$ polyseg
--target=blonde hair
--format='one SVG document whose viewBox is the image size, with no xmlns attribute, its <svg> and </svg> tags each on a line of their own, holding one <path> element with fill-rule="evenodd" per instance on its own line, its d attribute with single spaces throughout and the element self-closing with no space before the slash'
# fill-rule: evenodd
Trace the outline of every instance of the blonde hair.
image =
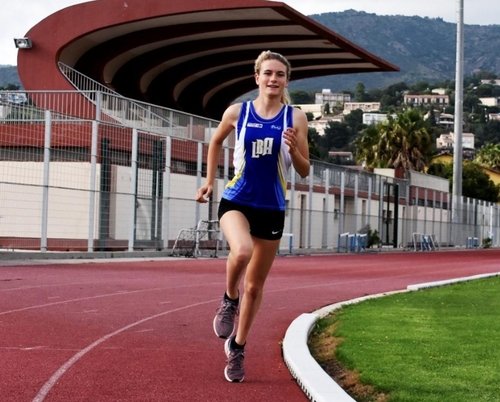
<svg viewBox="0 0 500 402">
<path fill-rule="evenodd" d="M 255 61 L 254 70 L 256 74 L 259 74 L 263 62 L 267 60 L 276 60 L 282 63 L 286 68 L 286 74 L 287 80 L 290 80 L 291 72 L 291 66 L 288 60 L 282 55 L 278 53 L 268 50 L 260 53 L 260 54 Z M 287 88 L 284 89 L 282 96 L 280 100 L 283 104 L 287 104 L 287 105 L 291 104 L 291 99 L 288 92 Z"/>
</svg>

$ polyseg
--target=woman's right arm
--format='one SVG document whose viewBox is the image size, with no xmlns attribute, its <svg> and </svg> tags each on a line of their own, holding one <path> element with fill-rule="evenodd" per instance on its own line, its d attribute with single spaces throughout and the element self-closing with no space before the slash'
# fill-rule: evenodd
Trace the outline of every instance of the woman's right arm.
<svg viewBox="0 0 500 402">
<path fill-rule="evenodd" d="M 230 133 L 235 129 L 241 108 L 241 102 L 228 107 L 224 113 L 221 121 L 214 133 L 209 145 L 207 159 L 207 175 L 205 184 L 197 190 L 196 201 L 202 203 L 206 203 L 212 193 L 215 176 L 223 143 Z"/>
</svg>

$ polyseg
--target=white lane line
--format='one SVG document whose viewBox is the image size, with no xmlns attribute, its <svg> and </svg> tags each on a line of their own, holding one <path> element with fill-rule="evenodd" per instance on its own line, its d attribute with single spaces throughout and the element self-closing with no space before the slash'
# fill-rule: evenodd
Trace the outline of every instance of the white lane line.
<svg viewBox="0 0 500 402">
<path fill-rule="evenodd" d="M 105 284 L 112 285 L 116 284 L 116 278 L 112 277 L 108 277 L 105 281 L 91 281 L 77 282 L 61 283 L 38 285 L 27 285 L 21 286 L 14 288 L 0 289 L 0 292 L 4 292 L 19 291 L 35 289 L 44 288 L 55 287 L 72 286 L 76 286 L 93 284 L 97 284 L 101 285 Z M 125 282 L 124 281 L 137 283 L 139 281 L 145 281 L 148 279 L 138 278 L 118 278 L 121 282 Z M 185 278 L 181 275 L 170 278 L 174 280 L 179 279 Z M 28 279 L 21 279 L 24 280 L 32 280 L 33 278 Z M 221 284 L 220 283 L 215 284 Z"/>
<path fill-rule="evenodd" d="M 113 293 L 94 296 L 72 299 L 62 301 L 31 306 L 12 310 L 0 312 L 0 316 L 3 315 L 35 309 L 76 302 L 89 300 L 109 297 L 126 295 L 145 292 L 166 290 L 200 286 L 201 285 L 196 284 L 192 285 L 178 286 L 173 287 L 171 286 L 167 287 L 153 288 L 144 289 L 132 291 L 122 292 L 123 291 Z"/>
<path fill-rule="evenodd" d="M 148 317 L 135 322 L 113 332 L 99 339 L 76 354 L 57 370 L 47 382 L 43 386 L 35 397 L 32 402 L 42 402 L 55 384 L 76 362 L 93 349 L 112 337 L 132 328 L 143 323 L 162 316 L 179 311 L 190 308 L 219 301 L 221 299 L 219 298 L 211 300 L 197 303 L 171 310 Z"/>
<path fill-rule="evenodd" d="M 38 285 L 29 285 L 6 289 L 0 289 L 0 292 L 19 291 L 34 289 L 45 288 L 53 287 L 66 286 L 75 286 L 93 284 L 98 284 L 102 285 L 104 283 L 102 282 L 93 281 L 89 281 L 87 282 L 83 282 L 61 283 L 52 284 Z M 114 284 L 115 282 L 110 280 L 109 284 Z"/>
</svg>

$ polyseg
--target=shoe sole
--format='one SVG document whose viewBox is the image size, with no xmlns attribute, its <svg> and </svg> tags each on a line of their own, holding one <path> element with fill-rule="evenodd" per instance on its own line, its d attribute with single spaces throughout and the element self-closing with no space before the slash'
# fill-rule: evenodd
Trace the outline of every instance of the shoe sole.
<svg viewBox="0 0 500 402">
<path fill-rule="evenodd" d="M 233 335 L 235 331 L 235 327 L 233 324 L 233 329 L 231 333 L 227 336 L 223 335 L 224 334 L 219 334 L 216 329 L 216 326 L 217 316 L 216 316 L 213 321 L 213 329 L 216 336 L 222 339 L 227 339 Z"/>
<path fill-rule="evenodd" d="M 228 377 L 227 370 L 227 365 L 224 370 L 224 374 L 227 381 L 234 383 L 239 383 L 243 382 L 244 378 L 244 376 L 240 379 L 239 380 L 237 379 L 233 380 Z M 229 345 L 230 339 L 227 339 L 225 343 L 224 344 L 224 350 L 227 358 L 228 357 L 229 357 L 230 352 Z"/>
</svg>

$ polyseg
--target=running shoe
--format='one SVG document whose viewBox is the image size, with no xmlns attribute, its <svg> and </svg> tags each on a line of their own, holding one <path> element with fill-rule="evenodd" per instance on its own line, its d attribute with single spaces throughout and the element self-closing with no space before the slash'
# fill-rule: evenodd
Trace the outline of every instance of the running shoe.
<svg viewBox="0 0 500 402">
<path fill-rule="evenodd" d="M 244 349 L 231 349 L 231 340 L 235 337 L 230 337 L 232 338 L 227 339 L 224 347 L 227 358 L 227 364 L 224 371 L 225 377 L 229 382 L 242 382 L 244 379 Z"/>
<path fill-rule="evenodd" d="M 224 297 L 219 308 L 216 310 L 216 314 L 213 322 L 213 326 L 215 334 L 219 337 L 225 339 L 229 338 L 234 333 L 235 325 L 235 318 L 239 313 L 238 304 L 228 300 Z"/>
</svg>

